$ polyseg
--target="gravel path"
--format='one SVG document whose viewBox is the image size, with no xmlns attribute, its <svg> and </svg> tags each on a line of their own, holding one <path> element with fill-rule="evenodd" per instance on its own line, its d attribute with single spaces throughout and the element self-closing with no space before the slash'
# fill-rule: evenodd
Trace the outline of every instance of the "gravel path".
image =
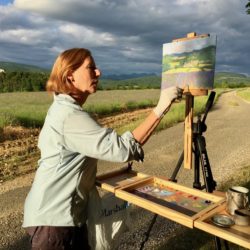
<svg viewBox="0 0 250 250">
<path fill-rule="evenodd" d="M 245 165 L 249 165 L 250 159 L 250 104 L 242 100 L 236 96 L 234 91 L 223 94 L 209 113 L 206 120 L 207 130 L 204 134 L 206 139 L 208 154 L 214 178 L 216 180 L 218 187 L 239 169 Z M 0 249 L 9 250 L 23 250 L 28 249 L 28 239 L 21 228 L 23 204 L 33 178 L 34 174 L 30 174 L 4 183 L 0 184 Z M 145 158 L 144 163 L 134 163 L 134 169 L 153 175 L 169 177 L 174 169 L 183 148 L 183 123 L 179 124 L 152 136 L 144 148 L 145 152 Z M 144 247 L 147 250 L 163 248 L 164 249 L 182 249 L 176 247 L 177 242 L 181 241 L 181 237 L 182 233 L 189 234 L 191 238 L 195 230 L 188 229 L 161 217 L 159 215 L 151 232 L 150 237 Z M 153 214 L 137 207 L 132 206 L 131 211 L 132 222 L 129 232 L 125 233 L 120 240 L 118 249 L 139 249 L 143 237 L 143 233 L 147 230 L 153 216 Z M 193 170 L 184 170 L 182 167 L 177 177 L 179 183 L 192 187 L 193 177 Z M 124 165 L 105 162 L 100 162 L 98 171 L 101 173 Z M 192 241 L 186 243 L 185 249 L 192 249 Z"/>
</svg>

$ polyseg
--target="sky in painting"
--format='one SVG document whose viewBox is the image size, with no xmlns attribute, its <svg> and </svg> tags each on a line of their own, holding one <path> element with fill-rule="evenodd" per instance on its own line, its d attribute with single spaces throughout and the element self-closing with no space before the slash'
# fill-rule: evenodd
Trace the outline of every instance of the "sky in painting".
<svg viewBox="0 0 250 250">
<path fill-rule="evenodd" d="M 195 50 L 199 50 L 205 48 L 209 46 L 216 46 L 216 35 L 211 35 L 208 37 L 203 37 L 195 39 L 181 41 L 177 42 L 173 42 L 167 43 L 163 45 L 163 55 L 179 54 L 180 53 L 191 52 Z"/>
<path fill-rule="evenodd" d="M 91 50 L 98 66 L 104 74 L 154 73 L 160 74 L 162 65 L 162 44 L 168 43 L 177 38 L 185 37 L 187 33 L 195 31 L 199 34 L 208 33 L 217 35 L 217 45 L 216 70 L 250 74 L 249 60 L 250 56 L 250 15 L 247 15 L 245 6 L 248 0 L 170 0 L 166 1 L 158 0 L 48 0 L 0 0 L 0 61 L 8 61 L 36 65 L 41 67 L 50 68 L 58 54 L 64 50 L 73 47 L 84 47 Z"/>
</svg>

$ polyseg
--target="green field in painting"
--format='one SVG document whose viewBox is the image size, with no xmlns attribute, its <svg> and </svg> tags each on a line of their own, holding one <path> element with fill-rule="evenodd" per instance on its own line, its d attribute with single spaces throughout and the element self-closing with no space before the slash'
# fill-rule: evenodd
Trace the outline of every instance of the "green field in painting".
<svg viewBox="0 0 250 250">
<path fill-rule="evenodd" d="M 214 46 L 209 46 L 200 50 L 194 50 L 194 51 L 177 54 L 167 55 L 163 55 L 163 65 L 162 72 L 167 73 L 191 72 L 204 71 L 210 71 L 214 69 L 215 61 L 215 51 L 216 47 Z"/>
</svg>

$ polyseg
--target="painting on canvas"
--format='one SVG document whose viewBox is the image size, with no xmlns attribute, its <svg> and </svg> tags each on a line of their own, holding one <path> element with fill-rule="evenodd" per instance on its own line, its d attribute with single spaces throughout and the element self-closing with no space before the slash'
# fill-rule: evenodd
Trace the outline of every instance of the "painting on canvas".
<svg viewBox="0 0 250 250">
<path fill-rule="evenodd" d="M 163 44 L 163 51 L 162 74 L 162 79 L 161 88 L 163 89 L 172 86 L 177 86 L 184 89 L 212 89 L 214 80 L 215 61 L 216 47 L 216 35 L 211 36 L 169 43 Z"/>
</svg>

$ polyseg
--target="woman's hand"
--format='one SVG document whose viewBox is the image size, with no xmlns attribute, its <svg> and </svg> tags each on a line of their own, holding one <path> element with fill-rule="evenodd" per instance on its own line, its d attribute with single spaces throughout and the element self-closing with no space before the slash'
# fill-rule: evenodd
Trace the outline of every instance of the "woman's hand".
<svg viewBox="0 0 250 250">
<path fill-rule="evenodd" d="M 142 145 L 146 142 L 153 132 L 158 124 L 160 123 L 161 119 L 165 113 L 169 110 L 171 105 L 174 100 L 180 98 L 182 94 L 182 89 L 181 89 L 177 87 L 172 87 L 162 90 L 161 92 L 159 101 L 157 105 L 145 120 L 136 128 L 132 131 L 132 133 L 135 139 Z"/>
<path fill-rule="evenodd" d="M 171 105 L 173 101 L 179 97 L 180 91 L 182 94 L 182 90 L 179 88 L 175 86 L 174 86 L 172 87 L 171 87 L 161 90 L 160 97 L 157 105 L 153 110 L 157 117 L 161 117 L 167 112 Z"/>
</svg>

